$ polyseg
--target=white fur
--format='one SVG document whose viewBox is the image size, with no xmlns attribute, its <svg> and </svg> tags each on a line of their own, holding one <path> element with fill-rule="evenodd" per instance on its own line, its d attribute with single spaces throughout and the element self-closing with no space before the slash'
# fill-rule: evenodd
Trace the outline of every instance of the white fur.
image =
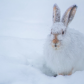
<svg viewBox="0 0 84 84">
<path fill-rule="evenodd" d="M 51 28 L 52 30 L 50 31 L 54 34 L 57 33 L 61 33 L 62 30 L 63 32 L 66 28 L 62 22 L 57 22 L 53 24 Z"/>
<path fill-rule="evenodd" d="M 50 34 L 47 39 L 44 50 L 46 66 L 51 69 L 52 72 L 56 74 L 64 73 L 66 76 L 73 68 L 73 72 L 72 73 L 74 73 L 76 71 L 80 70 L 84 70 L 84 36 L 79 32 L 73 29 L 69 29 L 68 27 L 66 34 L 63 36 L 61 37 L 64 39 L 62 39 L 60 48 L 58 49 L 53 48 L 51 44 L 52 42 L 52 38 L 51 40 L 52 35 Z"/>
</svg>

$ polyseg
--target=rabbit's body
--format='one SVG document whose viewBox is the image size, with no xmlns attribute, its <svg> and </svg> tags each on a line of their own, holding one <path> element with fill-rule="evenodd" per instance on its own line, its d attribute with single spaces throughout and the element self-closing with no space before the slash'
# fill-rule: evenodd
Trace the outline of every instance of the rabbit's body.
<svg viewBox="0 0 84 84">
<path fill-rule="evenodd" d="M 84 66 L 81 64 L 84 64 L 84 36 L 82 34 L 75 30 L 71 29 L 70 29 L 68 30 L 67 30 L 66 34 L 63 39 L 62 42 L 62 46 L 60 48 L 56 49 L 52 47 L 50 43 L 51 43 L 50 35 L 48 36 L 46 44 L 45 43 L 45 48 L 44 52 L 45 54 L 46 66 L 50 68 L 52 72 L 55 72 L 53 73 L 58 74 L 67 75 L 74 72 L 78 70 L 84 70 Z"/>
<path fill-rule="evenodd" d="M 78 6 L 74 5 L 67 10 L 64 15 L 61 21 L 60 20 L 60 10 L 58 6 L 56 5 L 54 5 L 53 12 L 53 25 L 51 29 L 51 33 L 48 37 L 46 42 L 44 51 L 45 57 L 45 62 L 47 67 L 51 69 L 50 70 L 54 73 L 58 75 L 70 75 L 76 71 L 83 70 L 84 70 L 84 64 L 83 66 L 84 62 L 84 37 L 81 33 L 76 30 L 72 29 L 69 29 L 68 27 L 69 21 L 70 23 L 73 18 L 75 14 L 77 7 Z"/>
</svg>

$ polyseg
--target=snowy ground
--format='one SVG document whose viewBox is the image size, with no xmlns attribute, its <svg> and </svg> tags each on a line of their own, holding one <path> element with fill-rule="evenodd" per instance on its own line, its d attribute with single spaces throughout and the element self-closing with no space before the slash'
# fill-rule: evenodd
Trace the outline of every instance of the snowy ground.
<svg viewBox="0 0 84 84">
<path fill-rule="evenodd" d="M 83 24 L 84 16 L 84 10 L 82 10 L 84 7 L 83 2 L 84 4 L 84 1 L 82 0 L 69 0 L 71 1 L 65 0 L 41 0 L 43 1 L 35 0 L 3 0 L 1 1 L 0 2 L 0 42 L 0 84 L 84 84 L 84 71 L 79 71 L 70 76 L 58 76 L 56 77 L 48 76 L 44 74 L 38 69 L 32 66 L 31 66 L 33 62 L 39 58 L 41 59 L 43 55 L 43 50 L 45 41 L 47 36 L 50 32 L 52 23 L 52 8 L 54 3 L 57 3 L 59 6 L 61 10 L 62 15 L 66 9 L 70 6 L 74 4 L 76 4 L 78 5 L 78 9 L 74 19 L 70 25 L 68 26 L 75 29 L 81 32 L 82 33 L 84 33 L 84 28 L 83 30 L 84 22 Z M 38 65 L 41 64 L 37 62 L 36 64 Z"/>
</svg>

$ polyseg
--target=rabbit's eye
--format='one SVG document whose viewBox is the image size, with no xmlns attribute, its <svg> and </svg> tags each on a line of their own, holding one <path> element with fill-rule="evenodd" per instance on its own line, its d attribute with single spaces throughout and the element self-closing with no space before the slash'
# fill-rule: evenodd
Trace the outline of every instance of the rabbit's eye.
<svg viewBox="0 0 84 84">
<path fill-rule="evenodd" d="M 64 31 L 62 31 L 62 34 L 64 34 Z"/>
</svg>

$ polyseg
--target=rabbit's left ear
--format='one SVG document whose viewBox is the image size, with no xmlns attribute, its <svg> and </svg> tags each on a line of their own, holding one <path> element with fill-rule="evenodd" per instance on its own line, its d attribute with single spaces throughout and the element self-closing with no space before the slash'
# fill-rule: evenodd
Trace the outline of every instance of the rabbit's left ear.
<svg viewBox="0 0 84 84">
<path fill-rule="evenodd" d="M 76 12 L 77 6 L 75 5 L 71 6 L 73 7 L 68 8 L 68 9 L 64 14 L 63 19 L 62 17 L 62 21 L 67 28 L 68 25 L 73 19 Z"/>
</svg>

